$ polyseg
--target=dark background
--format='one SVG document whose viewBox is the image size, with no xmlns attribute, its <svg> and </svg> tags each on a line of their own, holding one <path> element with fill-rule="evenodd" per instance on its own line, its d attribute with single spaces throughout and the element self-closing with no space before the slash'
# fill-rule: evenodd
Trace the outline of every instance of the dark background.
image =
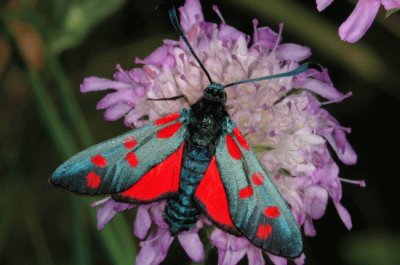
<svg viewBox="0 0 400 265">
<path fill-rule="evenodd" d="M 121 214 L 100 232 L 95 229 L 95 210 L 88 205 L 93 200 L 61 192 L 48 184 L 47 179 L 60 163 L 78 150 L 127 131 L 121 122 L 108 123 L 104 121 L 101 112 L 95 110 L 96 103 L 103 93 L 79 94 L 79 86 L 85 76 L 94 75 L 112 78 L 116 62 L 127 68 L 133 68 L 135 57 L 143 58 L 161 44 L 164 38 L 177 39 L 177 34 L 172 29 L 165 11 L 154 11 L 160 1 L 114 1 L 96 0 L 74 1 L 49 0 L 37 1 L 11 1 L 1 1 L 0 67 L 0 264 L 132 264 L 137 251 L 137 243 L 131 234 L 131 223 L 135 213 Z M 252 34 L 252 18 L 258 18 L 260 23 L 277 31 L 279 22 L 286 23 L 283 35 L 284 42 L 292 42 L 311 47 L 313 54 L 311 60 L 327 67 L 337 88 L 343 92 L 353 91 L 353 96 L 342 103 L 326 106 L 344 126 L 352 127 L 352 133 L 347 137 L 360 157 L 356 166 L 341 165 L 341 178 L 365 179 L 368 187 L 362 188 L 355 185 L 343 184 L 343 203 L 352 215 L 353 231 L 347 232 L 331 202 L 323 219 L 315 222 L 318 235 L 313 238 L 305 238 L 306 264 L 322 264 L 379 265 L 400 264 L 400 240 L 398 210 L 399 145 L 398 125 L 399 119 L 400 79 L 400 17 L 398 13 L 386 19 L 384 9 L 361 42 L 352 45 L 340 41 L 336 31 L 353 9 L 353 1 L 336 1 L 322 13 L 317 12 L 314 1 L 266 1 L 256 0 L 202 1 L 206 20 L 219 22 L 217 15 L 212 12 L 212 4 L 218 5 L 227 23 L 248 34 Z M 164 264 L 191 264 L 179 245 L 174 243 Z M 205 264 L 216 264 L 217 252 L 212 249 Z"/>
</svg>

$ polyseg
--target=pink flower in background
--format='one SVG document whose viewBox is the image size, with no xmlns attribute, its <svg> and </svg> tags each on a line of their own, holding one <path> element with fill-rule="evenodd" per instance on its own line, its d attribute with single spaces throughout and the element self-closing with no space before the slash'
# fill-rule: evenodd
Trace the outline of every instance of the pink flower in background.
<svg viewBox="0 0 400 265">
<path fill-rule="evenodd" d="M 398 8 L 400 8 L 400 0 L 359 0 L 355 8 L 351 14 L 346 20 L 339 28 L 339 34 L 342 40 L 352 43 L 356 42 L 365 34 L 372 24 L 378 12 L 381 5 L 387 10 Z M 334 1 L 332 0 L 316 0 L 317 6 L 318 11 L 322 11 Z"/>
<path fill-rule="evenodd" d="M 320 71 L 311 69 L 295 77 L 277 79 L 233 86 L 227 89 L 227 105 L 231 106 L 230 114 L 253 147 L 263 165 L 290 206 L 297 221 L 307 236 L 315 236 L 317 232 L 312 222 L 323 217 L 329 198 L 333 201 L 340 217 L 348 229 L 352 228 L 350 215 L 340 202 L 342 194 L 341 182 L 348 180 L 339 179 L 339 169 L 334 159 L 338 159 L 348 165 L 356 163 L 357 156 L 346 138 L 349 128 L 342 127 L 334 117 L 321 106 L 340 102 L 352 93 L 343 94 L 335 88 L 326 69 L 322 67 Z M 141 67 L 125 71 L 118 65 L 113 79 L 87 77 L 81 86 L 81 92 L 111 90 L 98 104 L 96 108 L 105 110 L 105 119 L 111 121 L 123 118 L 125 125 L 138 127 L 161 116 L 188 106 L 185 100 L 167 101 L 150 101 L 146 98 L 160 98 L 184 95 L 192 104 L 200 97 L 208 84 L 208 80 L 190 53 L 183 41 L 164 40 L 163 44 L 147 57 L 136 61 Z M 311 55 L 311 50 L 307 47 L 291 43 L 281 43 L 282 25 L 278 34 L 268 27 L 258 27 L 258 20 L 253 21 L 254 32 L 252 38 L 227 24 L 216 6 L 213 7 L 223 22 L 219 24 L 205 21 L 199 0 L 187 0 L 184 6 L 179 9 L 181 24 L 191 44 L 214 80 L 224 85 L 235 81 L 280 73 L 292 70 Z M 139 206 L 134 226 L 134 235 L 141 240 L 141 250 L 136 261 L 142 265 L 158 265 L 163 261 L 174 238 L 169 235 L 167 224 L 161 219 L 165 203 L 161 202 Z M 264 264 L 265 253 L 274 264 L 287 264 L 287 260 L 261 251 L 246 239 L 228 234 L 214 227 L 209 241 L 218 249 L 218 265 L 235 265 L 246 255 L 252 265 Z M 212 226 L 206 217 L 202 217 L 193 230 L 180 234 L 176 237 L 190 258 L 196 262 L 204 260 L 204 250 L 198 234 L 206 226 Z M 93 205 L 98 207 L 98 227 L 102 228 L 117 212 L 133 209 L 134 205 L 116 202 L 110 198 Z M 296 264 L 304 264 L 304 254 L 295 260 Z M 329 152 L 328 145 L 335 151 Z"/>
</svg>

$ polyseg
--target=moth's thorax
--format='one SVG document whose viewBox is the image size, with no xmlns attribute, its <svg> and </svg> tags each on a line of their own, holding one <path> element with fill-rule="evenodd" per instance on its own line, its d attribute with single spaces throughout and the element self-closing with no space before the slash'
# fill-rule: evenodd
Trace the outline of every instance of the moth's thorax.
<svg viewBox="0 0 400 265">
<path fill-rule="evenodd" d="M 226 97 L 221 84 L 211 83 L 205 90 L 203 96 L 195 103 L 191 107 L 191 113 L 188 126 L 191 143 L 198 146 L 203 146 L 213 148 L 222 132 L 228 113 L 226 112 L 225 105 Z"/>
</svg>

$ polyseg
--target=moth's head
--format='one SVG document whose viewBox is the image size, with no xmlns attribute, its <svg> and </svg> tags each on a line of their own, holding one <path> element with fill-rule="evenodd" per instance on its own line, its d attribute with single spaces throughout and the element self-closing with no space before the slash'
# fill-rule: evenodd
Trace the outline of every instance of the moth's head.
<svg viewBox="0 0 400 265">
<path fill-rule="evenodd" d="M 205 90 L 204 93 L 204 98 L 207 100 L 215 102 L 224 103 L 226 102 L 226 93 L 225 93 L 223 85 L 217 83 L 211 82 Z"/>
</svg>

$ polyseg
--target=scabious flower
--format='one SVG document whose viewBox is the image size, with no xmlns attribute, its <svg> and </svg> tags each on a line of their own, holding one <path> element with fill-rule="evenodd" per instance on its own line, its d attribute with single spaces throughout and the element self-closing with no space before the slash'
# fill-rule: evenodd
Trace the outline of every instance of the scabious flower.
<svg viewBox="0 0 400 265">
<path fill-rule="evenodd" d="M 365 34 L 372 24 L 382 4 L 385 10 L 389 10 L 397 8 L 400 8 L 400 0 L 359 0 L 357 3 L 355 8 L 351 14 L 346 20 L 339 28 L 339 34 L 342 40 L 352 43 L 356 42 Z M 331 4 L 334 0 L 316 0 L 317 6 L 318 11 L 322 11 Z"/>
<path fill-rule="evenodd" d="M 340 102 L 352 93 L 343 94 L 335 88 L 326 69 L 321 66 L 321 70 L 310 69 L 295 77 L 276 79 L 233 86 L 227 89 L 227 105 L 231 116 L 253 147 L 263 165 L 290 206 L 298 224 L 307 236 L 316 236 L 316 230 L 312 222 L 323 217 L 329 198 L 333 201 L 341 218 L 348 229 L 352 226 L 350 215 L 341 203 L 342 190 L 341 183 L 348 180 L 339 179 L 339 170 L 334 157 L 349 165 L 356 163 L 357 156 L 346 138 L 349 128 L 342 127 L 334 117 L 321 106 Z M 111 121 L 123 118 L 126 125 L 138 127 L 161 116 L 188 106 L 185 100 L 167 101 L 150 101 L 145 99 L 171 97 L 183 94 L 192 103 L 199 99 L 208 83 L 206 76 L 195 61 L 183 41 L 165 40 L 163 44 L 146 58 L 135 61 L 143 66 L 125 71 L 118 65 L 113 79 L 87 77 L 80 88 L 82 92 L 105 90 L 112 91 L 99 102 L 97 108 L 105 110 L 105 119 Z M 226 23 L 217 7 L 212 7 L 223 21 L 219 24 L 205 21 L 199 0 L 186 0 L 185 5 L 179 9 L 181 24 L 191 44 L 214 80 L 224 85 L 234 81 L 281 73 L 294 69 L 311 54 L 310 48 L 301 45 L 281 42 L 282 24 L 278 33 L 267 27 L 259 27 L 257 19 L 252 21 L 254 30 L 252 38 Z M 134 205 L 116 202 L 111 197 L 94 204 L 98 209 L 98 227 L 101 228 L 118 212 L 137 207 L 137 215 L 134 225 L 134 233 L 141 241 L 141 250 L 136 261 L 142 265 L 158 265 L 165 259 L 168 249 L 174 238 L 169 235 L 167 224 L 163 221 L 162 214 L 165 205 L 163 201 L 147 205 Z M 198 222 L 195 228 L 176 237 L 192 261 L 204 260 L 204 250 L 198 234 L 204 227 L 211 227 L 210 243 L 218 250 L 218 265 L 235 265 L 246 255 L 251 265 L 264 264 L 265 253 L 274 264 L 287 264 L 287 259 L 266 253 L 252 244 L 245 237 L 236 237 L 214 227 L 204 215 Z M 295 260 L 296 264 L 304 264 L 304 254 Z M 327 149 L 332 146 L 333 154 Z"/>
</svg>

